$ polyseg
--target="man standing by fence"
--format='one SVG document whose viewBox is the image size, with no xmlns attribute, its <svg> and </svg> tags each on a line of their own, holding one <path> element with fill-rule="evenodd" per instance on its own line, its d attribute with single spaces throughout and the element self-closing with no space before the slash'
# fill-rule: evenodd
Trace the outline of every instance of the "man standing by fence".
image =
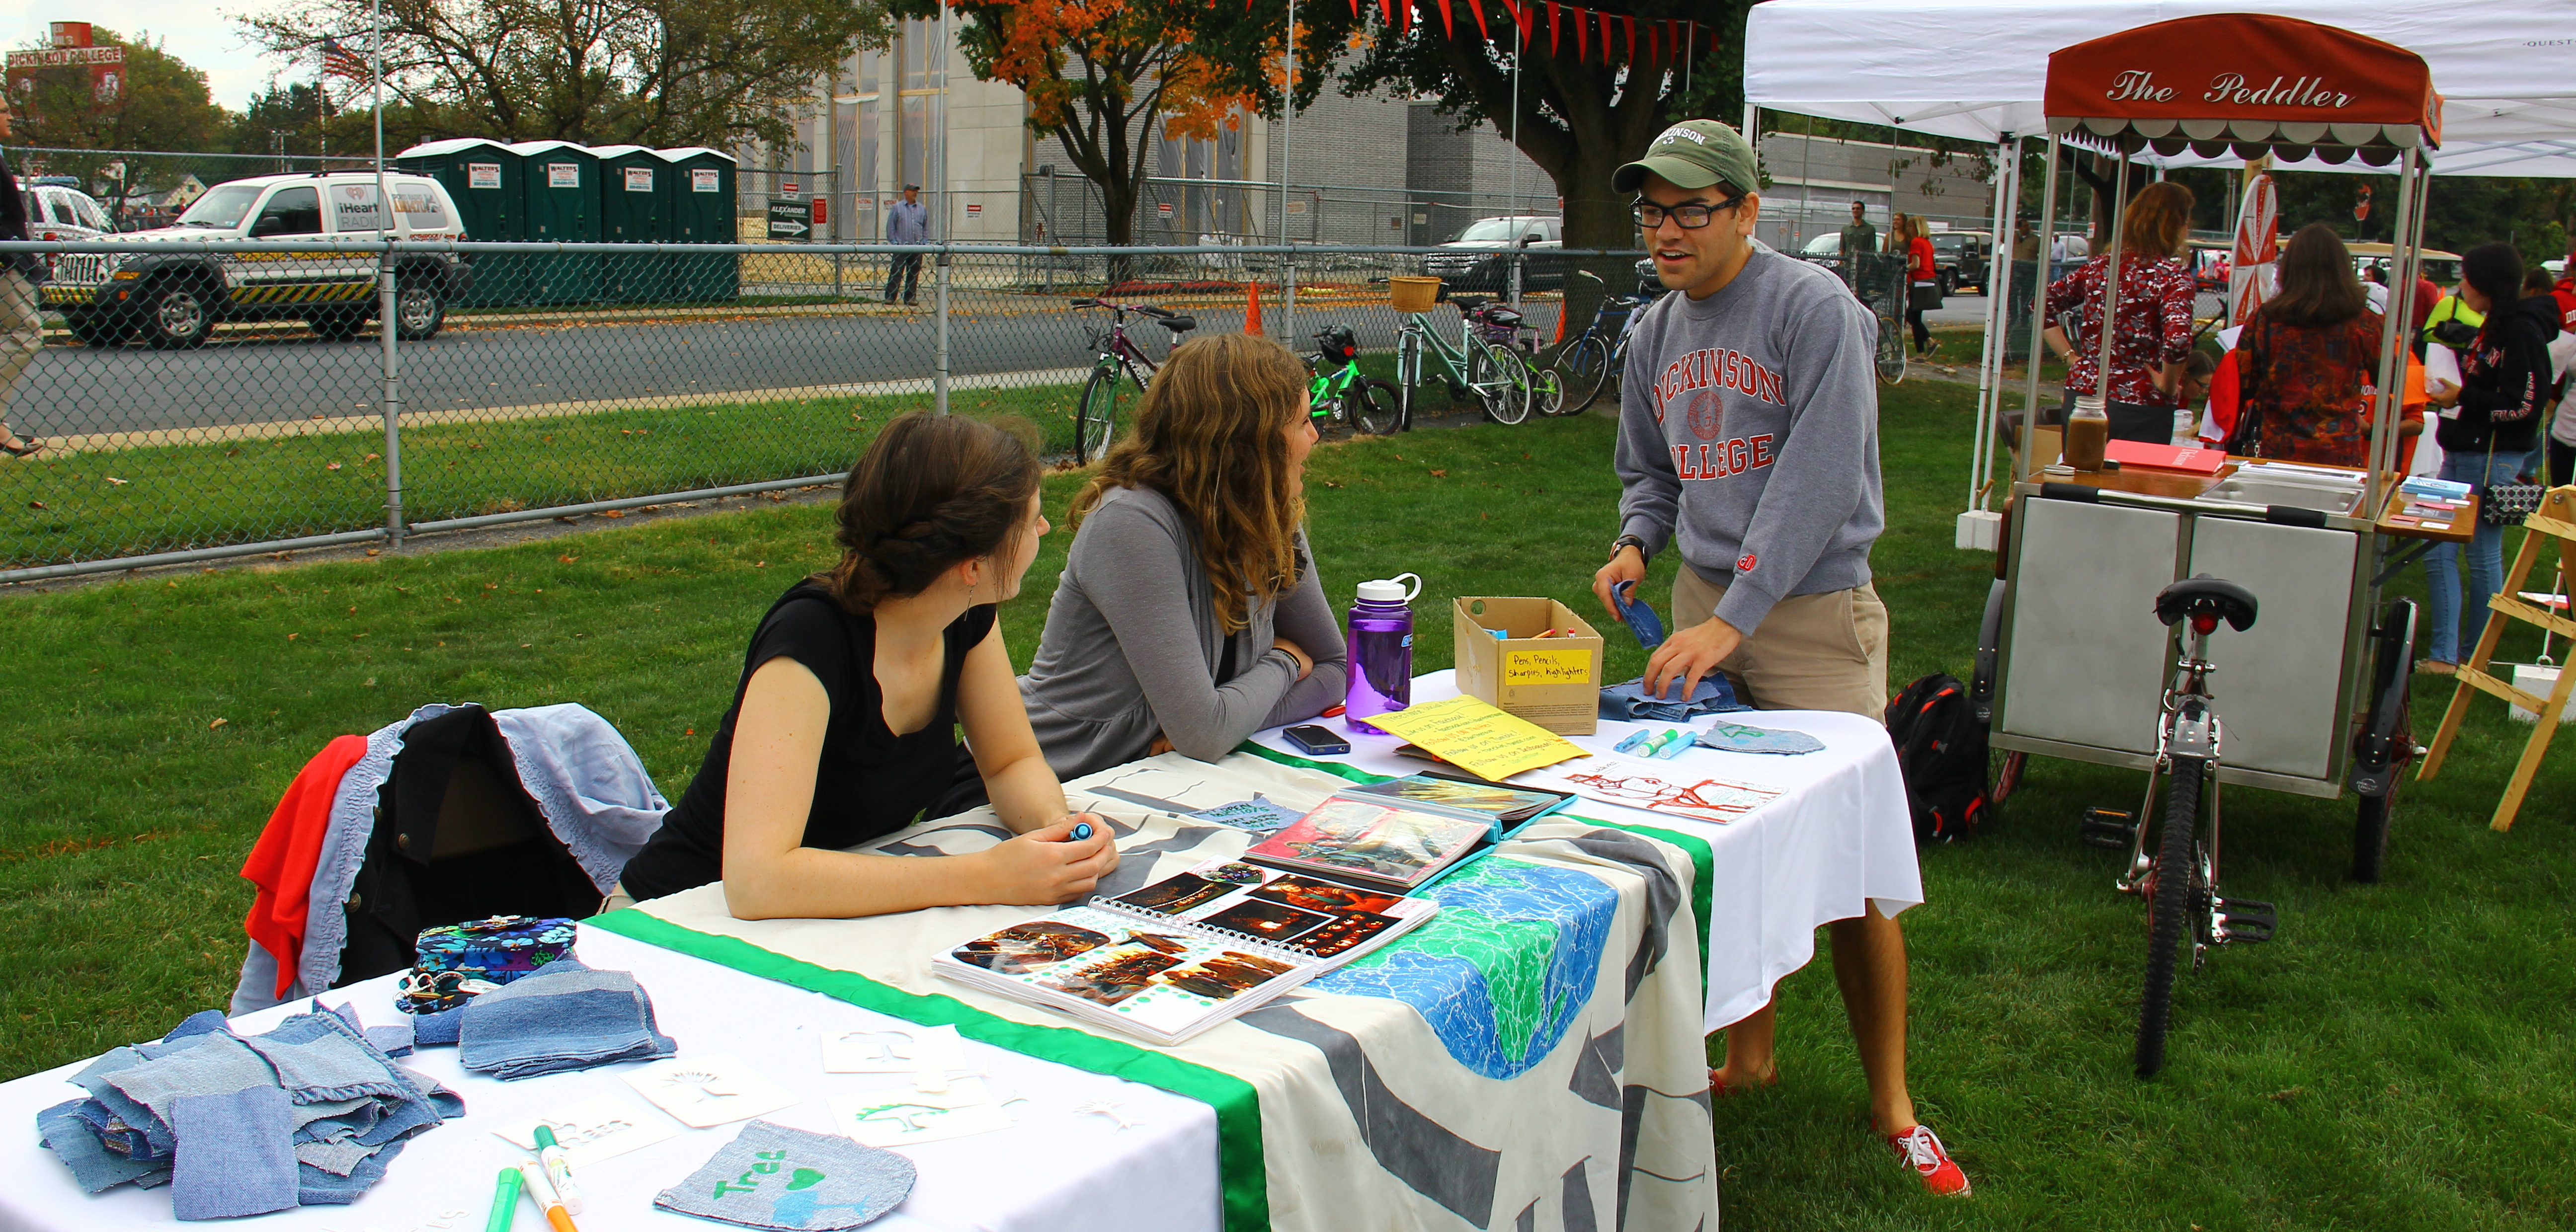
<svg viewBox="0 0 2576 1232">
<path fill-rule="evenodd" d="M 43 279 L 47 269 L 42 256 L 19 252 L 0 262 L 0 452 L 23 458 L 42 449 L 42 442 L 19 437 L 6 423 L 6 409 L 22 373 L 43 346 L 35 284 Z M 0 239 L 27 240 L 25 201 L 13 169 L 0 157 Z M 11 115 L 5 94 L 0 94 L 0 141 L 9 137 Z"/>
<path fill-rule="evenodd" d="M 1743 699 L 1760 709 L 1828 710 L 1879 718 L 1887 696 L 1888 616 L 1871 583 L 1869 552 L 1885 523 L 1877 439 L 1874 317 L 1822 269 L 1754 244 L 1760 205 L 1755 154 L 1740 133 L 1714 120 L 1674 124 L 1613 176 L 1613 191 L 1635 195 L 1636 218 L 1668 294 L 1640 314 L 1625 377 L 1615 468 L 1622 483 L 1621 531 L 1593 588 L 1614 614 L 1613 587 L 1645 579 L 1648 556 L 1670 544 L 1682 555 L 1673 590 L 1674 634 L 1650 659 L 1644 681 L 1647 694 L 1690 698 L 1703 676 L 1723 671 Z M 1865 898 L 1828 925 L 1834 969 L 1882 1134 L 1933 1193 L 1966 1195 L 1970 1183 L 1930 1129 L 1917 1121 L 1906 1083 L 1907 967 L 1899 924 Z M 1772 1004 L 1727 1028 L 1725 1066 L 1709 1075 L 1717 1097 L 1776 1083 Z"/>
<path fill-rule="evenodd" d="M 887 242 L 893 244 L 925 244 L 931 242 L 926 208 L 919 203 L 919 185 L 905 185 L 902 200 L 889 207 L 886 234 Z M 900 282 L 905 305 L 916 305 L 922 253 L 904 253 L 893 256 L 883 298 L 886 303 L 894 303 Z"/>
</svg>

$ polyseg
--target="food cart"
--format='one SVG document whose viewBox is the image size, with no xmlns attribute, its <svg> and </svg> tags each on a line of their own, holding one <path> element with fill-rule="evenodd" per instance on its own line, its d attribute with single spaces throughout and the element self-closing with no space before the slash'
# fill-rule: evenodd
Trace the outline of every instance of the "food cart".
<svg viewBox="0 0 2576 1232">
<path fill-rule="evenodd" d="M 2210 644 L 2226 738 L 2216 782 L 2332 799 L 2358 795 L 2354 876 L 2376 879 L 2401 769 L 2416 753 L 2406 711 L 2415 619 L 2411 601 L 2379 602 L 2379 588 L 2410 542 L 2465 542 L 2475 524 L 2475 505 L 2434 526 L 2404 516 L 2394 464 L 2406 349 L 2399 328 L 2415 287 L 2428 149 L 2439 141 L 2439 102 L 2424 61 L 2404 49 L 2329 26 L 2261 14 L 2214 14 L 2157 23 L 2061 49 L 2050 57 L 2046 91 L 2051 211 L 2060 143 L 2074 140 L 2107 151 L 2349 161 L 2393 168 L 2400 176 L 2390 309 L 2384 316 L 2369 469 L 2349 471 L 2231 459 L 2214 475 L 2142 470 L 2018 475 L 1982 642 L 1977 693 L 1990 708 L 1991 743 L 2001 751 L 2154 771 L 2176 633 L 2151 615 L 2155 595 L 2178 580 L 2206 574 L 2247 586 L 2262 604 L 2257 624 Z M 2140 842 L 2122 840 L 2132 853 L 2123 889 L 2147 872 Z M 2026 390 L 2024 424 L 2036 423 L 2037 372 Z M 2054 459 L 2046 447 L 2021 452 L 2027 470 Z M 2126 200 L 2126 161 L 2116 199 Z"/>
</svg>

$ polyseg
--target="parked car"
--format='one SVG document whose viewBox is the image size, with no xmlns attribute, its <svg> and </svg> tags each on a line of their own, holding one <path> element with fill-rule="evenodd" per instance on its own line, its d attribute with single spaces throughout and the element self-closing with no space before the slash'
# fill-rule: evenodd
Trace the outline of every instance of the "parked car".
<svg viewBox="0 0 2576 1232">
<path fill-rule="evenodd" d="M 1450 251 L 1425 257 L 1424 273 L 1442 278 L 1449 290 L 1500 293 L 1508 290 L 1511 263 L 1507 254 L 1517 246 L 1531 253 L 1562 250 L 1562 218 L 1531 216 L 1503 216 L 1476 220 L 1455 239 L 1439 246 Z M 1553 258 L 1541 258 L 1524 263 L 1521 283 L 1524 291 L 1560 289 L 1566 276 L 1559 261 Z"/>
<path fill-rule="evenodd" d="M 1983 293 L 1989 275 L 1993 249 L 1992 232 L 1954 230 L 1934 233 L 1929 236 L 1934 248 L 1936 269 L 1944 297 L 1972 287 Z"/>
<path fill-rule="evenodd" d="M 76 188 L 32 180 L 21 187 L 28 239 L 36 241 L 71 241 L 92 239 L 113 230 L 105 209 L 94 199 Z M 54 268 L 58 254 L 46 254 L 49 268 Z"/>
<path fill-rule="evenodd" d="M 46 306 L 62 311 L 72 333 L 93 345 L 112 345 L 138 332 L 154 347 L 191 347 L 204 342 L 219 321 L 300 318 L 326 338 L 353 338 L 376 313 L 378 257 L 373 245 L 384 229 L 375 173 L 269 175 L 228 182 L 210 189 L 169 227 L 123 235 L 146 246 L 176 241 L 272 240 L 288 251 L 268 253 L 149 252 L 60 254 L 42 296 Z M 472 266 L 456 254 L 405 254 L 396 266 L 396 328 L 404 340 L 424 340 L 439 332 L 447 304 L 471 286 Z M 455 204 L 439 181 L 408 173 L 383 177 L 393 200 L 392 216 L 402 238 L 465 239 Z"/>
</svg>

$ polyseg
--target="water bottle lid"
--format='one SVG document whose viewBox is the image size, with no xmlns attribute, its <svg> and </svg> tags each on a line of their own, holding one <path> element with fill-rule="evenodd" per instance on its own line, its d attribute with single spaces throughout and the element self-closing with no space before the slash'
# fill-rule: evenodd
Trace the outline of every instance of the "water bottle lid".
<svg viewBox="0 0 2576 1232">
<path fill-rule="evenodd" d="M 1416 574 L 1408 573 L 1398 574 L 1396 578 L 1366 581 L 1358 584 L 1356 591 L 1358 600 L 1364 602 L 1393 603 L 1409 603 L 1419 592 L 1422 582 Z M 1404 579 L 1413 579 L 1409 590 L 1403 584 Z"/>
</svg>

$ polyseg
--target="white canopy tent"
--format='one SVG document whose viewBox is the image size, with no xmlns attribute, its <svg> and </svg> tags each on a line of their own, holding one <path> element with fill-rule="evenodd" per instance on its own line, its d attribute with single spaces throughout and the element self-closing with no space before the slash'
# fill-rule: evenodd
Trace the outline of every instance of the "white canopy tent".
<svg viewBox="0 0 2576 1232">
<path fill-rule="evenodd" d="M 2050 52 L 2096 38 L 2173 18 L 2216 13 L 2268 13 L 2332 25 L 2406 48 L 2424 58 L 2444 96 L 2441 148 L 2427 157 L 2435 175 L 2576 177 L 2576 79 L 2567 54 L 2576 44 L 2576 5 L 2562 0 L 2493 0 L 2470 7 L 2448 0 L 2107 0 L 2073 4 L 2059 0 L 1770 0 L 1751 9 L 1744 48 L 1747 102 L 1761 107 L 1984 142 L 2044 134 L 2041 100 Z M 2354 163 L 2335 168 L 2310 160 L 2279 164 L 2283 169 L 2377 171 Z M 2170 166 L 2240 164 L 2185 155 L 2162 161 Z"/>
<path fill-rule="evenodd" d="M 2576 44 L 2576 5 L 2563 0 L 2498 0 L 2471 10 L 2445 0 L 2097 0 L 1770 0 L 1751 9 L 1745 43 L 1746 133 L 1754 138 L 1757 107 L 1901 129 L 1998 145 L 1993 234 L 2007 235 L 2022 161 L 2001 147 L 2048 133 L 2042 101 L 2053 51 L 2162 21 L 2212 14 L 2259 12 L 2331 25 L 2405 48 L 2424 59 L 2443 98 L 2440 149 L 2419 151 L 2420 166 L 2437 175 L 2576 177 L 2576 75 L 2567 70 L 2566 50 Z M 1959 545 L 1993 548 L 1997 521 L 1985 507 L 1994 458 L 1990 428 L 2001 409 L 2006 295 L 1991 295 L 1978 392 L 1979 431 Z M 2241 160 L 2141 150 L 2131 159 L 2168 166 L 2242 166 Z M 2335 166 L 2313 157 L 2274 163 L 2282 169 L 2388 173 L 2356 159 Z M 2010 278 L 2009 249 L 1997 244 L 1989 287 Z"/>
</svg>

